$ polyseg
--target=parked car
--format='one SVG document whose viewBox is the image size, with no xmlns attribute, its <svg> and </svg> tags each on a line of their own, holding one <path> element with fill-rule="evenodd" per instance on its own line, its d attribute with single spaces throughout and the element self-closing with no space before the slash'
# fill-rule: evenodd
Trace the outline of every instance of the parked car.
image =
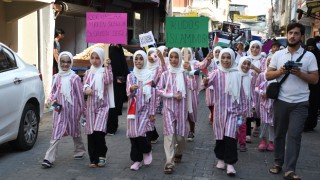
<svg viewBox="0 0 320 180">
<path fill-rule="evenodd" d="M 40 118 L 42 116 L 44 107 L 44 90 L 41 75 L 35 66 L 26 63 L 13 51 L 2 43 L 0 43 L 0 115 L 0 144 L 8 142 L 15 148 L 21 150 L 28 150 L 32 148 L 37 140 Z"/>
</svg>

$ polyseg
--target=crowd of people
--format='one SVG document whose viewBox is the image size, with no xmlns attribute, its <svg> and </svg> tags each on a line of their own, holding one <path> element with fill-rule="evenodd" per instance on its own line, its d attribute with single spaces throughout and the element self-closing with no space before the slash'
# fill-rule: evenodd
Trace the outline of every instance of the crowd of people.
<svg viewBox="0 0 320 180">
<path fill-rule="evenodd" d="M 131 143 L 130 157 L 132 161 L 130 170 L 138 170 L 143 165 L 150 165 L 153 159 L 152 154 L 152 143 L 156 143 L 159 136 L 155 128 L 156 112 L 161 109 L 166 162 L 162 171 L 166 174 L 171 174 L 177 164 L 181 162 L 186 141 L 193 141 L 196 134 L 195 124 L 197 123 L 198 95 L 201 90 L 205 89 L 206 98 L 205 102 L 210 111 L 209 120 L 212 124 L 215 143 L 214 152 L 218 160 L 216 165 L 216 169 L 226 169 L 227 175 L 234 176 L 236 172 L 234 165 L 238 160 L 238 143 L 240 152 L 247 152 L 246 143 L 251 143 L 251 136 L 260 137 L 261 141 L 258 146 L 259 151 L 274 151 L 275 162 L 268 172 L 275 174 L 281 173 L 283 165 L 285 170 L 284 179 L 302 179 L 295 172 L 296 165 L 299 154 L 302 132 L 312 129 L 316 126 L 317 112 L 319 105 L 319 88 L 318 77 L 319 51 L 317 47 L 317 42 L 314 38 L 307 41 L 306 52 L 301 46 L 301 41 L 305 31 L 304 26 L 298 23 L 290 23 L 287 28 L 288 47 L 280 51 L 280 45 L 277 41 L 273 42 L 270 52 L 264 55 L 262 51 L 262 45 L 260 41 L 251 41 L 248 52 L 244 51 L 243 44 L 239 43 L 236 51 L 230 48 L 213 47 L 201 61 L 195 59 L 195 51 L 191 48 L 173 48 L 169 49 L 163 46 L 136 51 L 133 56 L 134 67 L 132 72 L 128 72 L 121 55 L 121 46 L 113 45 L 109 47 L 110 59 L 105 59 L 104 48 L 95 48 L 92 52 L 90 58 L 91 68 L 86 71 L 82 84 L 79 76 L 72 71 L 73 57 L 69 52 L 61 52 L 57 60 L 59 72 L 53 76 L 52 92 L 46 105 L 51 106 L 55 103 L 62 105 L 62 111 L 53 111 L 53 130 L 49 148 L 46 153 L 42 166 L 47 168 L 52 167 L 55 160 L 59 140 L 66 135 L 72 136 L 75 144 L 74 159 L 82 159 L 85 154 L 85 149 L 82 140 L 80 118 L 85 118 L 84 132 L 88 139 L 89 166 L 93 168 L 106 166 L 107 149 L 105 135 L 113 135 L 117 132 L 118 120 L 117 116 L 121 114 L 125 93 L 128 99 L 127 122 L 127 136 Z M 271 99 L 266 96 L 266 91 L 269 84 L 281 80 L 285 75 L 287 79 L 281 84 L 280 92 L 277 99 Z M 299 58 L 301 66 L 289 69 L 283 66 L 288 61 L 296 61 Z M 251 126 L 254 121 L 253 133 Z"/>
</svg>

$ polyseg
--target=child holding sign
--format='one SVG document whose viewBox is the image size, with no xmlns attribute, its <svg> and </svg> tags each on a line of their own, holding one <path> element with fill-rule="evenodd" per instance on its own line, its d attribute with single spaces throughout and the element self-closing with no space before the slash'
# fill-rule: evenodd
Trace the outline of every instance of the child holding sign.
<svg viewBox="0 0 320 180">
<path fill-rule="evenodd" d="M 159 46 L 158 49 L 161 53 L 164 59 L 165 63 L 165 64 L 168 68 L 169 64 L 168 53 L 168 48 L 165 46 Z"/>
<path fill-rule="evenodd" d="M 172 48 L 169 53 L 169 70 L 162 74 L 158 86 L 158 93 L 163 99 L 163 108 L 164 146 L 166 157 L 166 163 L 164 169 L 164 173 L 169 174 L 173 173 L 174 163 L 181 163 L 182 155 L 185 143 L 185 138 L 187 134 L 186 125 L 188 113 L 187 104 L 188 104 L 187 89 L 194 89 L 196 85 L 195 81 L 188 80 L 187 76 L 181 66 L 182 62 L 182 58 L 181 51 L 177 48 Z"/>
<path fill-rule="evenodd" d="M 130 168 L 132 170 L 138 170 L 142 165 L 142 160 L 144 160 L 144 164 L 147 165 L 151 164 L 152 160 L 152 156 L 151 145 L 146 136 L 150 122 L 155 122 L 155 110 L 156 94 L 155 88 L 152 87 L 153 76 L 152 71 L 146 68 L 147 66 L 147 55 L 143 50 L 139 50 L 134 53 L 133 59 L 134 61 L 134 68 L 132 73 L 127 76 L 127 86 L 128 104 L 130 105 L 128 109 L 127 124 L 127 137 L 130 138 L 131 145 L 131 149 L 130 156 L 133 163 Z"/>
<path fill-rule="evenodd" d="M 161 73 L 167 70 L 167 68 L 165 64 L 164 59 L 160 51 L 155 48 L 151 47 L 153 48 L 149 48 L 147 52 L 148 58 L 147 56 L 148 60 L 147 63 L 146 68 L 150 70 L 152 73 L 153 82 L 157 85 L 160 79 Z M 150 120 L 149 125 L 150 123 L 147 135 L 149 138 L 151 143 L 153 144 L 157 143 L 157 139 L 159 138 L 159 135 L 156 129 L 155 125 L 155 121 L 151 121 Z M 157 100 L 156 105 L 157 110 L 161 112 L 162 108 L 161 107 L 161 97 L 159 96 L 157 96 Z"/>
<path fill-rule="evenodd" d="M 102 67 L 104 60 L 104 50 L 101 48 L 94 48 L 90 56 L 90 61 L 91 65 L 90 69 L 85 72 L 84 81 L 84 87 L 83 89 L 85 94 L 88 95 L 86 106 L 86 121 L 85 132 L 88 137 L 88 150 L 90 158 L 90 162 L 89 167 L 93 168 L 98 166 L 101 167 L 105 166 L 106 162 L 106 154 L 108 149 L 106 145 L 105 137 L 107 128 L 107 123 L 109 108 L 111 103 L 110 100 L 113 100 L 113 95 L 108 89 L 109 84 L 113 83 L 113 76 L 111 67 L 107 59 L 105 63 L 105 67 Z"/>
<path fill-rule="evenodd" d="M 212 125 L 213 121 L 213 120 L 214 114 L 213 116 L 214 106 L 214 99 L 213 101 L 214 88 L 215 87 L 211 86 L 206 89 L 206 104 L 210 111 L 209 121 Z M 213 50 L 213 59 L 210 64 L 207 68 L 207 74 L 209 75 L 211 73 L 220 66 L 219 63 L 219 57 L 220 51 L 223 49 L 219 46 L 216 46 Z"/>
<path fill-rule="evenodd" d="M 197 86 L 196 85 L 195 89 L 191 89 L 187 91 L 190 96 L 187 97 L 189 97 L 188 106 L 188 119 L 190 130 L 187 139 L 189 141 L 193 141 L 194 137 L 195 129 L 195 124 L 197 121 L 197 115 L 198 99 L 198 95 L 201 89 L 202 75 L 204 74 L 197 74 L 197 76 L 189 76 L 188 78 L 192 77 L 196 82 Z M 207 67 L 211 62 L 212 56 L 212 52 L 208 53 L 206 58 L 201 62 L 198 61 L 194 59 L 192 49 L 190 48 L 182 48 L 181 52 L 182 52 L 183 55 L 184 50 L 188 50 L 188 56 L 185 60 L 184 54 L 183 56 L 183 61 L 186 65 L 186 67 L 191 69 L 193 71 L 201 70 Z"/>
<path fill-rule="evenodd" d="M 73 57 L 71 53 L 65 51 L 60 53 L 58 59 L 58 66 L 59 72 L 53 76 L 53 80 L 51 93 L 49 99 L 47 103 L 49 107 L 50 106 L 55 103 L 59 103 L 62 107 L 59 112 L 53 111 L 53 127 L 52 134 L 50 142 L 50 146 L 46 153 L 45 157 L 42 164 L 43 168 L 50 168 L 55 160 L 57 153 L 58 145 L 62 137 L 68 135 L 72 136 L 75 146 L 74 155 L 74 159 L 83 159 L 85 152 L 84 144 L 83 144 L 81 136 L 81 132 L 80 119 L 81 115 L 84 111 L 84 100 L 82 92 L 82 85 L 80 77 L 76 74 L 71 69 L 73 62 Z"/>
</svg>

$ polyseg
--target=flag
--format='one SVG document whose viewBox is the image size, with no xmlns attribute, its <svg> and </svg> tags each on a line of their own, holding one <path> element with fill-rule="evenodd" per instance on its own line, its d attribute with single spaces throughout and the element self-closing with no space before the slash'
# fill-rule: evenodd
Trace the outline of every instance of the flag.
<svg viewBox="0 0 320 180">
<path fill-rule="evenodd" d="M 143 84 L 143 86 L 148 85 L 152 87 L 156 87 L 156 85 L 154 81 L 152 80 L 148 82 Z"/>
<path fill-rule="evenodd" d="M 136 109 L 136 99 L 137 98 L 133 97 L 131 102 L 129 108 L 127 115 L 127 119 L 135 119 Z"/>
<path fill-rule="evenodd" d="M 213 45 L 222 47 L 224 48 L 228 47 L 231 41 L 228 35 L 227 34 L 223 34 L 220 32 L 216 32 L 215 35 L 214 43 L 216 43 Z"/>
<path fill-rule="evenodd" d="M 205 73 L 200 70 L 194 70 L 190 71 L 187 71 L 187 74 L 190 75 L 200 75 L 207 76 Z"/>
<path fill-rule="evenodd" d="M 215 34 L 213 42 L 214 47 L 218 42 L 218 37 L 216 32 Z"/>
</svg>

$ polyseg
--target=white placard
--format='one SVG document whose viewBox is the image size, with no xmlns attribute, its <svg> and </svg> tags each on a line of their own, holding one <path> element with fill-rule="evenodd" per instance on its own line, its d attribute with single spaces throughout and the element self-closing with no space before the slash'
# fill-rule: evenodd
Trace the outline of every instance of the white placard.
<svg viewBox="0 0 320 180">
<path fill-rule="evenodd" d="M 150 31 L 147 33 L 141 34 L 139 35 L 140 47 L 145 47 L 151 45 L 155 45 L 156 43 L 153 35 L 151 31 Z"/>
</svg>

